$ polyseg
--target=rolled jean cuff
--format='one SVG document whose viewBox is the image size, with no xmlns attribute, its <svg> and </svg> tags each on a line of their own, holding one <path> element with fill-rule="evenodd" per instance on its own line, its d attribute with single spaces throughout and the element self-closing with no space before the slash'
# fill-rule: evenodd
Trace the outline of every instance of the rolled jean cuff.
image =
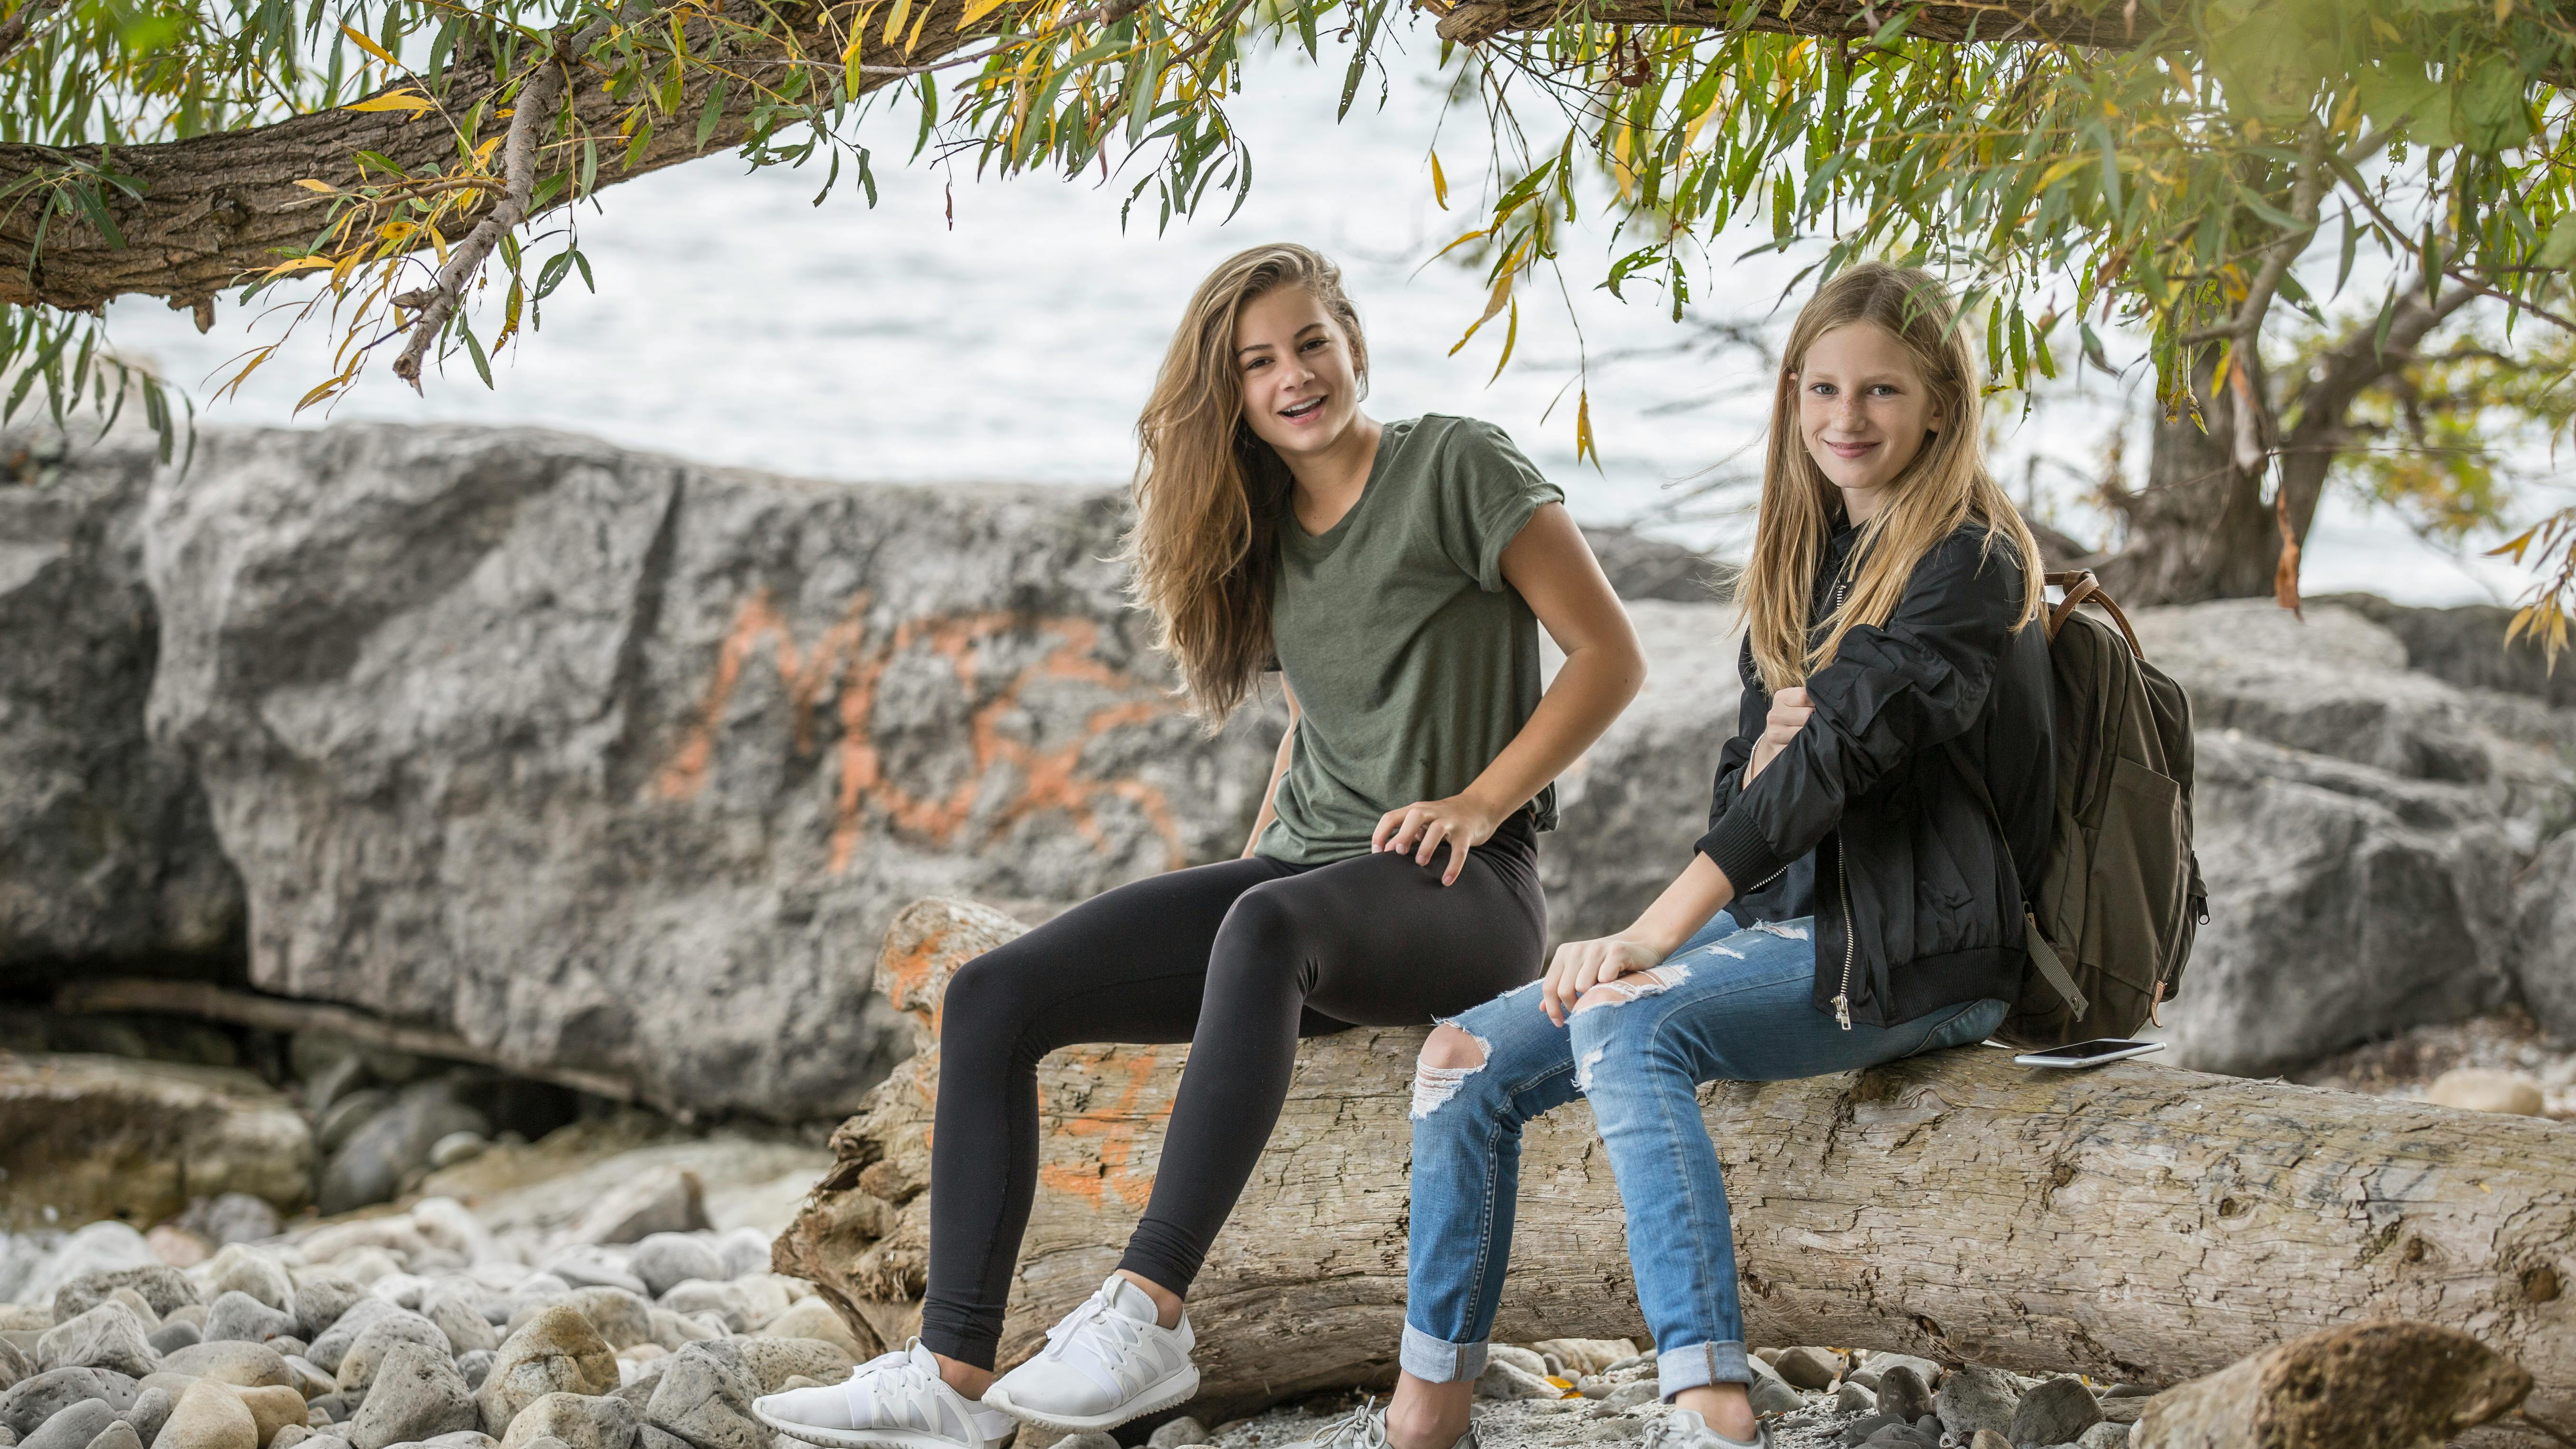
<svg viewBox="0 0 2576 1449">
<path fill-rule="evenodd" d="M 1658 1395 L 1667 1402 L 1685 1390 L 1727 1383 L 1750 1384 L 1754 1377 L 1748 1365 L 1744 1346 L 1739 1340 L 1679 1346 L 1657 1352 Z"/>
<path fill-rule="evenodd" d="M 1419 1330 L 1408 1323 L 1403 1330 L 1400 1349 L 1400 1365 L 1403 1371 L 1425 1382 L 1442 1383 L 1474 1380 L 1481 1375 L 1487 1363 L 1488 1347 L 1486 1342 L 1459 1344 L 1441 1340 Z"/>
</svg>

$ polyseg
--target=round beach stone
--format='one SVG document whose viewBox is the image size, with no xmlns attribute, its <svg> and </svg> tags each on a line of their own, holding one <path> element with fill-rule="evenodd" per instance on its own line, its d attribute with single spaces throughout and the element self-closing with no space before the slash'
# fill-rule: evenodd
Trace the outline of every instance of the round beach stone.
<svg viewBox="0 0 2576 1449">
<path fill-rule="evenodd" d="M 2008 1434 L 2016 1444 L 2051 1446 L 2075 1442 L 2084 1431 L 2102 1420 L 2100 1409 L 2089 1387 L 2075 1377 L 2059 1377 L 2038 1385 L 2022 1397 L 2015 1409 Z"/>
<path fill-rule="evenodd" d="M 67 1406 L 51 1416 L 32 1433 L 20 1440 L 20 1449 L 85 1449 L 89 1442 L 117 1421 L 116 1413 L 104 1401 L 91 1399 Z"/>
<path fill-rule="evenodd" d="M 349 1308 L 367 1295 L 364 1287 L 348 1277 L 329 1270 L 312 1270 L 298 1279 L 295 1286 L 297 1334 L 309 1344 L 323 1335 Z"/>
<path fill-rule="evenodd" d="M 187 1375 L 245 1387 L 274 1386 L 291 1387 L 298 1381 L 282 1355 L 264 1345 L 235 1340 L 201 1343 L 164 1356 L 161 1365 L 162 1372 Z"/>
<path fill-rule="evenodd" d="M 300 1325 L 297 1316 L 270 1306 L 244 1291 L 233 1289 L 219 1295 L 209 1309 L 202 1336 L 205 1341 L 238 1341 L 261 1342 L 293 1332 Z"/>
<path fill-rule="evenodd" d="M 269 1307 L 283 1311 L 292 1309 L 294 1287 L 282 1262 L 274 1253 L 236 1243 L 224 1248 L 197 1272 L 209 1283 L 208 1300 L 219 1300 L 224 1293 L 240 1291 Z"/>
<path fill-rule="evenodd" d="M 1830 1387 L 1847 1367 L 1842 1356 L 1828 1349 L 1801 1346 L 1785 1349 L 1772 1364 L 1782 1380 L 1798 1389 L 1820 1391 Z"/>
<path fill-rule="evenodd" d="M 620 1387 L 621 1379 L 614 1353 L 585 1316 L 567 1305 L 548 1306 L 502 1343 L 476 1396 L 484 1433 L 503 1435 L 522 1408 L 551 1392 L 601 1395 Z"/>
<path fill-rule="evenodd" d="M 453 1357 L 453 1348 L 441 1330 L 426 1317 L 399 1310 L 370 1324 L 342 1357 L 335 1382 L 339 1392 L 353 1396 L 366 1395 L 380 1365 L 397 1346 L 410 1345 L 425 1348 L 444 1360 Z"/>
<path fill-rule="evenodd" d="M 158 1385 L 140 1389 L 132 1406 L 118 1417 L 132 1426 L 140 1440 L 149 1446 L 158 1435 L 175 1406 L 175 1396 Z"/>
<path fill-rule="evenodd" d="M 1984 1428 L 2009 1437 L 2012 1431 L 2014 1410 L 2021 1396 L 2018 1382 L 2001 1370 L 1972 1365 L 1947 1373 L 1936 1396 L 1936 1414 L 1949 1436 L 1965 1440 Z"/>
<path fill-rule="evenodd" d="M 203 1378 L 182 1395 L 152 1449 L 259 1449 L 258 1422 L 232 1385 Z"/>
<path fill-rule="evenodd" d="M 426 1295 L 420 1313 L 443 1333 L 457 1354 L 497 1348 L 501 1335 L 467 1294 L 441 1289 Z"/>
<path fill-rule="evenodd" d="M 723 1280 L 738 1276 L 729 1272 L 724 1258 L 704 1236 L 692 1233 L 664 1232 L 651 1234 L 635 1245 L 629 1256 L 628 1271 L 641 1280 L 650 1296 L 657 1298 L 684 1281 L 694 1279 Z"/>
<path fill-rule="evenodd" d="M 110 1424 L 89 1442 L 85 1449 L 146 1449 L 136 1429 L 128 1422 L 121 1419 Z"/>
<path fill-rule="evenodd" d="M 389 1302 L 368 1295 L 353 1303 L 325 1330 L 311 1340 L 304 1356 L 325 1372 L 337 1373 L 345 1356 L 360 1336 L 376 1322 L 406 1312 Z"/>
<path fill-rule="evenodd" d="M 130 1287 L 143 1297 L 156 1316 L 166 1320 L 174 1310 L 203 1301 L 196 1285 L 181 1269 L 157 1263 L 92 1272 L 67 1281 L 57 1289 L 54 1299 L 55 1320 L 60 1323 L 108 1300 L 118 1289 Z"/>
<path fill-rule="evenodd" d="M 193 1346 L 202 1341 L 202 1334 L 196 1325 L 184 1321 L 165 1324 L 147 1335 L 147 1342 L 157 1354 L 166 1355 L 182 1348 Z"/>
<path fill-rule="evenodd" d="M 757 1333 L 766 1337 L 813 1339 L 835 1344 L 855 1360 L 871 1356 L 849 1326 L 827 1301 L 818 1296 L 799 1300 L 762 1324 Z"/>
<path fill-rule="evenodd" d="M 354 1449 L 388 1449 L 391 1445 L 418 1442 L 472 1429 L 480 1419 L 472 1392 L 444 1353 L 415 1343 L 395 1343 L 387 1350 L 361 1407 L 349 1423 L 346 1436 Z"/>
<path fill-rule="evenodd" d="M 135 1379 L 116 1371 L 84 1367 L 68 1367 L 32 1374 L 0 1394 L 0 1424 L 22 1440 L 64 1408 L 89 1399 L 105 1400 L 111 1410 L 121 1411 L 134 1405 L 139 1386 Z"/>
<path fill-rule="evenodd" d="M 138 1378 L 157 1369 L 160 1356 L 148 1340 L 149 1329 L 140 1316 L 124 1303 L 110 1300 L 61 1322 L 37 1338 L 35 1360 L 40 1371 L 66 1367 L 108 1368 Z"/>
<path fill-rule="evenodd" d="M 280 1429 L 289 1425 L 302 1425 L 308 1422 L 308 1407 L 302 1395 L 292 1388 L 281 1386 L 237 1387 L 236 1392 L 250 1411 L 256 1424 L 259 1443 L 265 1446 Z"/>
<path fill-rule="evenodd" d="M 593 1286 L 572 1290 L 563 1301 L 588 1320 L 613 1350 L 654 1340 L 651 1316 L 653 1305 L 639 1295 L 615 1287 Z"/>
<path fill-rule="evenodd" d="M 522 1409 L 501 1440 L 501 1449 L 534 1449 L 537 1442 L 551 1437 L 572 1449 L 633 1449 L 642 1417 L 634 1405 L 620 1398 L 558 1392 L 540 1397 Z"/>
</svg>

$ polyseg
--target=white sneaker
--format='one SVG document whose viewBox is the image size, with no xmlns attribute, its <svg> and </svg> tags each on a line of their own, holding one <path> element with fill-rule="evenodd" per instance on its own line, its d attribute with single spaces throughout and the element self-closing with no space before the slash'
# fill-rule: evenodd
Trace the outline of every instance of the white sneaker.
<svg viewBox="0 0 2576 1449">
<path fill-rule="evenodd" d="M 1189 1357 L 1195 1339 L 1185 1314 L 1175 1329 L 1160 1328 L 1155 1302 L 1134 1282 L 1114 1272 L 1094 1295 L 1047 1332 L 1048 1347 L 998 1380 L 986 1393 L 985 1403 L 1025 1422 L 1069 1433 L 1108 1429 L 1139 1417 L 1183 1404 L 1197 1393 L 1200 1377 Z"/>
<path fill-rule="evenodd" d="M 753 1412 L 765 1425 L 794 1440 L 841 1449 L 864 1449 L 868 1446 L 904 1446 L 908 1449 L 990 1449 L 1015 1432 L 1017 1425 L 1004 1413 L 967 1399 L 942 1381 L 937 1358 L 916 1339 L 901 1350 L 861 1363 L 843 1384 L 796 1389 L 754 1399 Z"/>
<path fill-rule="evenodd" d="M 1754 1441 L 1735 1440 L 1719 1434 L 1709 1428 L 1701 1415 L 1694 1411 L 1680 1410 L 1657 1418 L 1648 1425 L 1640 1449 L 1773 1449 L 1773 1440 L 1769 1426 L 1760 1426 Z"/>
<path fill-rule="evenodd" d="M 1371 1397 L 1346 1417 L 1316 1436 L 1284 1446 L 1283 1449 L 1389 1449 L 1390 1442 L 1385 1423 L 1385 1412 Z M 1472 1426 L 1453 1444 L 1452 1449 L 1480 1449 Z"/>
</svg>

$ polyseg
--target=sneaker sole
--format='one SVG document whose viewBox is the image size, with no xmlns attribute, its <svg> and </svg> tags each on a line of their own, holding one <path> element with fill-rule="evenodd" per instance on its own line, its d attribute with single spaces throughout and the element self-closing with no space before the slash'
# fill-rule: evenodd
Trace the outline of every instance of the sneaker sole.
<svg viewBox="0 0 2576 1449">
<path fill-rule="evenodd" d="M 1025 1423 L 1069 1434 L 1110 1429 L 1140 1417 L 1183 1405 L 1197 1393 L 1201 1377 L 1194 1365 L 1185 1365 L 1181 1370 L 1141 1392 L 1138 1398 L 1109 1413 L 1090 1416 L 1071 1416 L 1042 1413 L 1014 1404 L 997 1384 L 984 1395 L 983 1403 L 988 1407 L 1000 1410 Z"/>
<path fill-rule="evenodd" d="M 761 1423 L 790 1439 L 831 1449 L 882 1449 L 885 1445 L 902 1449 L 969 1449 L 965 1441 L 923 1430 L 890 1427 L 882 1428 L 840 1430 L 793 1422 L 773 1416 L 754 1407 L 753 1414 Z M 995 1449 L 1016 1435 L 1009 1433 L 983 1440 L 987 1449 Z"/>
</svg>

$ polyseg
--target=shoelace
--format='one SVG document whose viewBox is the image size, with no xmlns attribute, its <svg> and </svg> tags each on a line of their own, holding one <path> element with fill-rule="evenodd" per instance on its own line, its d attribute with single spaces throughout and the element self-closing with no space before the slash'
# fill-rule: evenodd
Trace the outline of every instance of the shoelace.
<svg viewBox="0 0 2576 1449">
<path fill-rule="evenodd" d="M 1123 1363 L 1127 1354 L 1141 1337 L 1141 1327 L 1125 1317 L 1112 1311 L 1104 1294 L 1096 1290 L 1078 1311 L 1047 1330 L 1048 1355 L 1061 1358 L 1067 1346 L 1080 1338 L 1087 1341 L 1106 1339 L 1112 1352 L 1100 1354 L 1113 1368 Z"/>
<path fill-rule="evenodd" d="M 935 1401 L 929 1374 L 911 1361 L 908 1343 L 904 1349 L 889 1352 L 860 1366 L 847 1383 L 852 1393 L 853 1422 L 858 1428 L 894 1424 L 917 1428 L 919 1423 L 936 1422 Z M 866 1414 L 860 1415 L 857 1391 L 865 1384 Z"/>
<path fill-rule="evenodd" d="M 1314 1449 L 1388 1449 L 1389 1441 L 1383 1418 L 1374 1413 L 1374 1398 L 1371 1397 L 1344 1419 L 1313 1441 Z"/>
</svg>

